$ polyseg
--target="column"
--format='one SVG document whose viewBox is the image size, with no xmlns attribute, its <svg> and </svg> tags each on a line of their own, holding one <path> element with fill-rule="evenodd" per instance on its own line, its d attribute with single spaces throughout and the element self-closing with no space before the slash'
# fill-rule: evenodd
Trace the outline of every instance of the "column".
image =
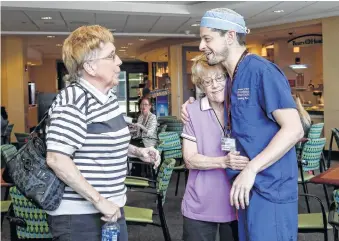
<svg viewBox="0 0 339 241">
<path fill-rule="evenodd" d="M 339 101 L 338 97 L 339 83 L 339 57 L 338 53 L 339 33 L 339 17 L 334 17 L 330 18 L 322 19 L 323 48 L 323 70 L 324 92 L 324 104 L 325 136 L 327 139 L 327 144 L 326 149 L 328 149 L 328 145 L 330 140 L 331 134 L 331 129 L 335 127 L 339 127 L 339 107 L 338 103 Z M 338 148 L 334 147 L 335 151 Z"/>
<path fill-rule="evenodd" d="M 169 70 L 169 75 L 171 79 L 171 101 L 172 115 L 177 117 L 180 118 L 180 112 L 181 106 L 183 103 L 183 92 L 182 85 L 183 87 L 182 76 L 182 46 L 180 45 L 169 46 L 169 54 L 168 58 Z"/>
<path fill-rule="evenodd" d="M 2 105 L 5 106 L 8 113 L 9 123 L 14 124 L 14 128 L 12 133 L 12 141 L 15 141 L 14 132 L 28 132 L 27 123 L 28 97 L 28 73 L 26 67 L 26 50 L 23 39 L 16 37 L 7 36 L 2 38 L 1 44 L 2 49 L 1 54 L 1 67 L 2 73 L 1 82 L 1 97 Z"/>
</svg>

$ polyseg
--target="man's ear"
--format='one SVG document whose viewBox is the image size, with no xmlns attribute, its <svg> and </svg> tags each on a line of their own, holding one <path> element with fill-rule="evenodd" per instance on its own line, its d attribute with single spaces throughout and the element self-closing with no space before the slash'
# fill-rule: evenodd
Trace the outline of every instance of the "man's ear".
<svg viewBox="0 0 339 241">
<path fill-rule="evenodd" d="M 236 33 L 235 31 L 228 31 L 225 35 L 226 41 L 228 45 L 231 45 L 237 41 L 236 38 L 237 38 Z"/>
<path fill-rule="evenodd" d="M 91 64 L 90 64 L 87 62 L 86 61 L 83 65 L 84 70 L 88 73 L 87 74 L 91 75 L 92 76 L 96 76 L 95 66 Z"/>
</svg>

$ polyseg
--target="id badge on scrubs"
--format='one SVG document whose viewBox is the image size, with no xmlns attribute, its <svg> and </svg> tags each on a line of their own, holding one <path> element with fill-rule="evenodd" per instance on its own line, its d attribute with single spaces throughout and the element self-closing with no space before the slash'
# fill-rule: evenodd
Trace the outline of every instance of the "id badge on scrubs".
<svg viewBox="0 0 339 241">
<path fill-rule="evenodd" d="M 236 142 L 234 138 L 227 137 L 223 137 L 221 141 L 221 149 L 224 151 L 228 151 L 228 152 L 232 151 L 236 151 Z"/>
</svg>

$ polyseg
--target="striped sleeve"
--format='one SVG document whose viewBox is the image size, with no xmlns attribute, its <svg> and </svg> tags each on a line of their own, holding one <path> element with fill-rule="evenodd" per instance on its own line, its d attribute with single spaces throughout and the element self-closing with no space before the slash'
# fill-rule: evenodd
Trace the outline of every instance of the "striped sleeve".
<svg viewBox="0 0 339 241">
<path fill-rule="evenodd" d="M 184 124 L 183 133 L 182 131 L 181 137 L 185 138 L 186 139 L 191 141 L 196 142 L 196 137 L 193 124 L 192 123 L 192 119 L 190 118 L 188 122 L 186 122 L 185 126 Z M 188 110 L 187 110 L 188 112 L 190 111 Z"/>
<path fill-rule="evenodd" d="M 56 106 L 53 110 L 50 116 L 50 121 L 47 132 L 47 139 L 46 143 L 48 152 L 55 152 L 63 154 L 68 156 L 72 156 L 77 149 L 81 148 L 84 143 L 86 138 L 87 128 L 86 117 L 84 113 L 76 106 L 71 104 Z"/>
</svg>

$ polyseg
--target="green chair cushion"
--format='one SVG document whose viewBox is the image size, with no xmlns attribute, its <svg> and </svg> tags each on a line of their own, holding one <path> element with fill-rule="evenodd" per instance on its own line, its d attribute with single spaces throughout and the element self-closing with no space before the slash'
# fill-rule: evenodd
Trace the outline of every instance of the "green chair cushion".
<svg viewBox="0 0 339 241">
<path fill-rule="evenodd" d="M 1 204 L 1 213 L 7 212 L 11 204 L 11 201 L 9 200 L 5 200 L 7 201 L 1 201 L 0 206 Z"/>
<path fill-rule="evenodd" d="M 26 227 L 22 227 L 18 226 L 16 227 L 17 233 L 19 239 L 39 239 L 52 238 L 47 222 L 47 216 L 44 210 L 40 209 L 33 203 L 20 193 L 20 192 L 15 186 L 10 188 L 10 194 L 13 204 L 13 208 L 15 217 L 24 219 L 27 225 Z"/>
<path fill-rule="evenodd" d="M 183 165 L 175 166 L 173 169 L 173 171 L 184 170 L 185 168 L 185 164 L 181 164 Z"/>
<path fill-rule="evenodd" d="M 304 176 L 304 181 L 307 182 L 314 177 L 314 175 L 307 172 L 303 172 Z M 302 179 L 299 171 L 298 178 L 298 183 L 301 183 L 302 181 Z"/>
<path fill-rule="evenodd" d="M 125 185 L 128 186 L 132 186 L 145 187 L 149 187 L 149 183 L 147 179 L 145 180 L 144 180 L 140 178 L 133 178 L 135 177 L 131 178 L 127 177 L 125 180 Z"/>
<path fill-rule="evenodd" d="M 323 228 L 323 224 L 322 213 L 307 213 L 305 214 L 299 214 L 298 217 L 298 228 L 301 229 L 319 229 Z M 329 224 L 327 224 L 327 229 L 332 229 L 332 226 Z M 328 215 L 326 212 L 326 216 Z"/>
<path fill-rule="evenodd" d="M 127 222 L 131 222 L 148 223 L 153 223 L 153 210 L 151 209 L 142 208 L 126 206 L 124 207 L 125 217 L 125 218 Z"/>
</svg>

